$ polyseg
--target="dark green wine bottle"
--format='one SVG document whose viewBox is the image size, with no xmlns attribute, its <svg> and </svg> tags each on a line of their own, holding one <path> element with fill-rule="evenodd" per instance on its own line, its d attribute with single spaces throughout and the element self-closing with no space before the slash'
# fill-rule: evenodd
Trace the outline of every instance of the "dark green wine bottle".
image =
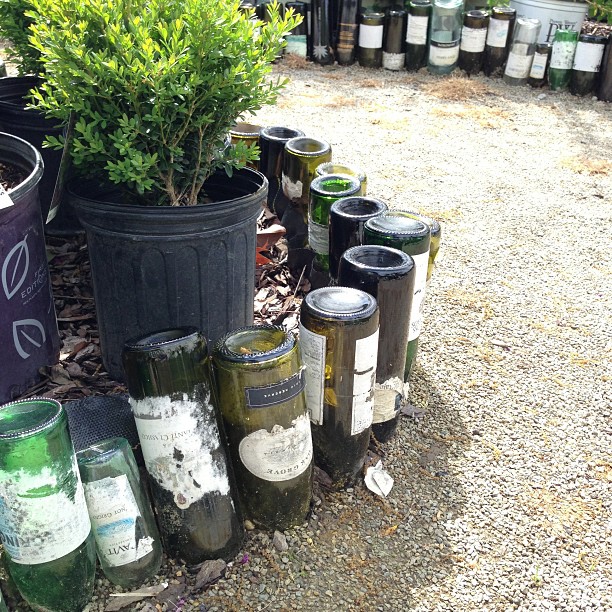
<svg viewBox="0 0 612 612">
<path fill-rule="evenodd" d="M 215 346 L 213 353 L 213 365 L 223 419 L 228 437 L 229 451 L 236 474 L 242 506 L 247 517 L 265 528 L 282 530 L 302 523 L 309 509 L 312 492 L 312 468 L 313 454 L 310 422 L 304 396 L 304 375 L 295 338 L 279 327 L 264 325 L 246 327 L 227 334 Z"/>
<path fill-rule="evenodd" d="M 408 7 L 408 11 L 406 37 L 406 45 L 405 66 L 408 71 L 416 71 L 427 65 L 428 38 L 429 22 L 432 9 L 432 5 L 430 0 L 410 0 Z"/>
<path fill-rule="evenodd" d="M 477 74 L 481 71 L 489 21 L 489 17 L 488 12 L 481 10 L 472 10 L 464 14 L 458 64 L 459 68 L 465 71 L 468 75 Z"/>
<path fill-rule="evenodd" d="M 603 101 L 612 101 L 612 35 L 609 35 L 600 71 L 599 85 L 597 89 L 597 99 Z"/>
<path fill-rule="evenodd" d="M 312 61 L 318 64 L 323 65 L 333 64 L 334 60 L 332 45 L 330 15 L 330 0 L 312 0 L 311 5 L 311 26 L 312 48 Z"/>
<path fill-rule="evenodd" d="M 516 19 L 516 10 L 508 6 L 494 6 L 491 12 L 485 47 L 483 62 L 483 70 L 486 76 L 490 77 L 496 76 L 502 77 L 504 65 L 508 56 L 509 46 L 512 36 L 513 25 Z"/>
<path fill-rule="evenodd" d="M 413 258 L 415 265 L 415 277 L 413 297 L 410 313 L 410 326 L 404 373 L 404 381 L 407 383 L 417 354 L 419 336 L 421 331 L 429 256 L 430 240 L 430 229 L 426 223 L 412 218 L 406 213 L 397 211 L 392 211 L 369 220 L 365 223 L 364 236 L 365 244 L 376 244 L 396 248 L 408 254 Z"/>
<path fill-rule="evenodd" d="M 404 67 L 405 59 L 406 11 L 397 7 L 391 7 L 386 10 L 384 29 L 382 66 L 386 69 L 394 71 L 399 71 Z"/>
<path fill-rule="evenodd" d="M 552 49 L 552 44 L 547 42 L 542 43 L 537 43 L 528 79 L 528 84 L 533 87 L 541 87 L 545 85 L 547 80 L 549 62 Z"/>
<path fill-rule="evenodd" d="M 195 328 L 186 327 L 156 332 L 126 341 L 123 353 L 123 363 L 128 390 L 150 482 L 154 507 L 156 511 L 164 548 L 170 554 L 180 558 L 193 567 L 208 559 L 230 559 L 239 551 L 244 534 L 234 497 L 235 485 L 223 442 L 222 429 L 210 378 L 210 366 L 205 338 Z"/>
<path fill-rule="evenodd" d="M 341 0 L 338 29 L 338 40 L 336 50 L 336 57 L 339 65 L 350 65 L 354 63 L 357 49 L 358 32 L 359 22 L 359 0 Z"/>
<path fill-rule="evenodd" d="M 573 63 L 569 86 L 570 92 L 574 95 L 585 96 L 593 92 L 596 86 L 606 44 L 608 39 L 606 36 L 582 34 L 579 37 Z"/>
<path fill-rule="evenodd" d="M 369 443 L 373 412 L 373 394 L 377 357 L 379 315 L 376 300 L 365 292 L 343 287 L 326 287 L 309 292 L 301 305 L 299 345 L 306 376 L 306 401 L 310 416 L 316 464 L 328 473 L 335 485 L 340 487 L 352 484 L 363 466 Z"/>
<path fill-rule="evenodd" d="M 571 72 L 578 39 L 578 33 L 572 30 L 558 28 L 555 32 L 553 43 L 548 75 L 549 87 L 554 91 L 566 89 L 569 84 L 571 76 Z"/>
<path fill-rule="evenodd" d="M 396 431 L 400 416 L 400 410 L 405 398 L 404 369 L 407 350 L 411 308 L 415 278 L 415 265 L 412 257 L 394 248 L 375 245 L 363 245 L 350 248 L 342 255 L 339 268 L 339 284 L 360 289 L 375 297 L 379 306 L 380 328 L 378 342 L 378 350 L 372 431 L 378 442 L 387 442 Z"/>
<path fill-rule="evenodd" d="M 358 58 L 359 64 L 363 67 L 374 68 L 378 68 L 382 67 L 383 40 L 385 15 L 380 12 L 363 12 L 360 17 L 360 21 L 358 41 Z"/>
</svg>

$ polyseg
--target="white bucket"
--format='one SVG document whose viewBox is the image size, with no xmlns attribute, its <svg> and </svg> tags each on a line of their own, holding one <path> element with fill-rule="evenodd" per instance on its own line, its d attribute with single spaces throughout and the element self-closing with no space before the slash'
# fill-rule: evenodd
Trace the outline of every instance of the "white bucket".
<svg viewBox="0 0 612 612">
<path fill-rule="evenodd" d="M 569 28 L 579 32 L 587 12 L 588 6 L 585 2 L 575 2 L 571 0 L 510 0 L 510 6 L 516 9 L 518 16 L 540 19 L 542 26 L 538 42 L 552 42 L 556 29 L 560 27 Z"/>
</svg>

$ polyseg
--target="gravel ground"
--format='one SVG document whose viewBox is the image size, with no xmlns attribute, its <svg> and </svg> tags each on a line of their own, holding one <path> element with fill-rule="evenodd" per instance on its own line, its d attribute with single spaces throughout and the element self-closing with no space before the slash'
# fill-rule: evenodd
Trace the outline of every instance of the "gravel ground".
<svg viewBox="0 0 612 612">
<path fill-rule="evenodd" d="M 191 592 L 192 579 L 181 566 L 167 562 L 163 569 L 170 588 L 153 603 L 135 604 L 125 609 L 166 610 L 413 610 L 417 611 L 520 610 L 612 611 L 611 326 L 612 105 L 563 93 L 507 86 L 501 80 L 413 75 L 352 68 L 290 68 L 282 64 L 275 70 L 291 80 L 277 106 L 260 111 L 255 122 L 296 127 L 332 143 L 334 159 L 361 166 L 367 172 L 369 193 L 396 208 L 417 209 L 442 221 L 442 246 L 428 296 L 418 364 L 410 385 L 414 415 L 403 419 L 397 437 L 384 447 L 384 464 L 396 482 L 387 500 L 376 497 L 362 483 L 344 492 L 316 491 L 314 514 L 306 525 L 286 532 L 288 550 L 276 550 L 269 532 L 250 531 L 242 551 L 223 579 L 205 591 Z M 101 578 L 90 611 L 103 610 L 114 588 Z"/>
</svg>

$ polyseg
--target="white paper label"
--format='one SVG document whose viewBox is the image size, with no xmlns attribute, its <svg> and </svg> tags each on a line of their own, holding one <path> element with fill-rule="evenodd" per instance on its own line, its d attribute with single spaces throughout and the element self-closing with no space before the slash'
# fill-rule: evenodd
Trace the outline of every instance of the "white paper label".
<svg viewBox="0 0 612 612">
<path fill-rule="evenodd" d="M 137 561 L 153 550 L 153 537 L 143 537 L 136 541 L 136 521 L 141 515 L 128 479 L 126 475 L 122 475 L 115 477 L 109 477 L 96 481 L 84 484 L 85 495 L 99 555 L 110 567 L 120 566 Z"/>
<path fill-rule="evenodd" d="M 358 46 L 364 48 L 377 49 L 382 48 L 383 40 L 383 35 L 384 25 L 367 25 L 361 24 L 359 28 L 359 33 Z"/>
<path fill-rule="evenodd" d="M 383 68 L 396 71 L 400 70 L 403 68 L 405 60 L 405 53 L 389 53 L 383 51 Z"/>
<path fill-rule="evenodd" d="M 353 386 L 353 399 L 352 412 L 351 435 L 355 435 L 367 429 L 372 423 L 374 407 L 374 397 L 373 392 L 376 373 L 378 351 L 379 329 L 374 334 L 356 341 L 355 350 L 355 358 Z"/>
<path fill-rule="evenodd" d="M 487 28 L 472 28 L 465 26 L 463 26 L 461 38 L 460 49 L 467 52 L 476 53 L 484 52 L 487 34 Z"/>
<path fill-rule="evenodd" d="M 426 252 L 418 255 L 412 255 L 415 266 L 415 281 L 413 299 L 411 309 L 409 333 L 409 341 L 413 340 L 419 337 L 421 331 L 423 316 L 424 301 L 426 290 L 426 279 L 429 254 Z"/>
<path fill-rule="evenodd" d="M 434 41 L 431 41 L 429 51 L 429 62 L 435 66 L 452 66 L 457 62 L 459 54 L 459 41 L 455 41 L 450 43 L 438 43 Z"/>
<path fill-rule="evenodd" d="M 486 44 L 493 47 L 504 48 L 506 45 L 510 22 L 508 20 L 490 19 L 486 40 Z"/>
<path fill-rule="evenodd" d="M 22 470 L 18 473 L 2 473 L 0 477 L 0 539 L 7 553 L 14 562 L 20 564 L 41 564 L 59 559 L 79 547 L 89 535 L 91 526 L 82 486 L 74 457 L 71 473 L 58 482 L 57 477 L 48 467 L 35 476 Z M 76 491 L 73 500 L 63 491 L 40 497 L 31 497 L 31 491 L 45 488 L 56 489 L 62 486 L 71 487 L 70 480 L 75 483 Z"/>
<path fill-rule="evenodd" d="M 311 422 L 317 425 L 323 425 L 324 386 L 325 374 L 326 337 L 315 333 L 307 329 L 300 322 L 299 333 L 299 344 L 302 361 L 305 366 L 305 398 L 307 407 L 309 411 Z"/>
<path fill-rule="evenodd" d="M 293 201 L 300 199 L 302 197 L 303 189 L 303 183 L 299 180 L 295 183 L 291 181 L 289 177 L 283 173 L 282 176 L 282 187 L 284 195 Z"/>
<path fill-rule="evenodd" d="M 286 45 L 285 49 L 286 53 L 297 55 L 301 57 L 307 57 L 307 39 L 306 35 L 286 35 Z"/>
<path fill-rule="evenodd" d="M 315 253 L 322 255 L 329 255 L 329 226 L 319 224 L 309 219 L 308 224 L 308 240 L 310 246 Z"/>
<path fill-rule="evenodd" d="M 531 55 L 518 54 L 510 51 L 505 69 L 505 74 L 510 77 L 519 79 L 528 78 L 533 58 Z"/>
<path fill-rule="evenodd" d="M 373 423 L 379 423 L 388 421 L 394 418 L 400 407 L 403 396 L 404 383 L 400 378 L 396 377 L 388 380 L 382 383 L 376 383 L 374 394 L 374 408 Z"/>
<path fill-rule="evenodd" d="M 427 44 L 428 24 L 429 20 L 429 16 L 422 16 L 408 15 L 408 20 L 406 38 L 406 43 L 417 45 L 423 45 Z"/>
<path fill-rule="evenodd" d="M 573 63 L 573 69 L 586 72 L 597 72 L 599 71 L 605 48 L 605 44 L 595 44 L 583 42 L 578 42 Z"/>
<path fill-rule="evenodd" d="M 545 74 L 546 65 L 548 60 L 548 54 L 543 54 L 535 53 L 529 76 L 530 78 L 539 79 L 543 79 Z"/>
<path fill-rule="evenodd" d="M 2 185 L 0 185 L 0 209 L 8 208 L 14 205 L 14 203 L 8 193 Z"/>
<path fill-rule="evenodd" d="M 576 43 L 571 41 L 558 41 L 553 43 L 550 66 L 550 68 L 557 69 L 571 69 L 576 48 Z"/>
<path fill-rule="evenodd" d="M 292 426 L 286 429 L 279 425 L 274 425 L 270 432 L 263 429 L 254 432 L 243 438 L 239 445 L 239 455 L 242 462 L 251 473 L 264 480 L 274 482 L 290 480 L 298 476 L 308 469 L 312 461 L 313 453 L 309 416 L 304 414 L 292 421 Z"/>
<path fill-rule="evenodd" d="M 193 503 L 201 499 L 206 493 L 217 492 L 226 496 L 230 488 L 225 460 L 213 458 L 212 453 L 220 447 L 220 439 L 213 408 L 208 396 L 200 401 L 191 400 L 185 393 L 182 399 L 173 399 L 168 396 L 146 398 L 141 400 L 130 398 L 147 470 L 162 488 L 173 493 L 175 504 L 181 509 L 186 509 Z"/>
</svg>

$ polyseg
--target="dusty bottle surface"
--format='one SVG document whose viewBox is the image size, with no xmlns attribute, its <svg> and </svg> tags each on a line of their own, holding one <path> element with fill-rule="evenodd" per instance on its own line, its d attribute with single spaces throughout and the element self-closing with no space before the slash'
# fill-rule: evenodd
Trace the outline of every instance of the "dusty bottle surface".
<svg viewBox="0 0 612 612">
<path fill-rule="evenodd" d="M 312 469 L 313 453 L 310 423 L 304 395 L 304 375 L 295 338 L 279 327 L 264 325 L 242 328 L 228 334 L 216 343 L 213 353 L 213 364 L 221 411 L 228 438 L 229 451 L 235 471 L 242 505 L 246 517 L 267 528 L 280 530 L 301 524 L 308 512 L 312 493 Z"/>
<path fill-rule="evenodd" d="M 574 95 L 585 96 L 593 92 L 596 87 L 604 52 L 608 37 L 602 36 L 581 34 L 579 37 L 573 63 L 569 86 L 570 92 Z"/>
<path fill-rule="evenodd" d="M 0 533 L 10 573 L 22 596 L 34 610 L 60 612 L 80 612 L 87 604 L 93 594 L 95 566 L 95 546 L 76 459 L 68 431 L 66 414 L 58 402 L 43 397 L 9 403 L 0 408 Z"/>
<path fill-rule="evenodd" d="M 481 10 L 472 10 L 464 14 L 460 46 L 458 65 L 463 70 L 469 75 L 477 74 L 481 71 L 484 55 L 484 51 L 489 21 L 489 17 L 488 12 Z"/>
<path fill-rule="evenodd" d="M 306 376 L 305 397 L 310 416 L 316 464 L 328 473 L 335 485 L 341 487 L 354 482 L 364 462 L 369 443 L 373 413 L 373 400 L 378 342 L 378 310 L 375 298 L 361 291 L 344 287 L 326 287 L 309 292 L 302 304 L 300 318 L 300 348 Z"/>
<path fill-rule="evenodd" d="M 208 559 L 231 559 L 239 550 L 243 537 L 242 524 L 234 498 L 233 476 L 227 457 L 215 398 L 210 379 L 209 362 L 205 338 L 194 328 L 187 327 L 160 331 L 130 340 L 125 344 L 123 362 L 130 399 L 142 447 L 146 467 L 149 474 L 153 501 L 165 550 L 171 555 L 182 558 L 188 565 L 195 566 Z"/>
<path fill-rule="evenodd" d="M 555 32 L 548 74 L 549 85 L 552 91 L 567 89 L 571 76 L 571 71 L 576 50 L 578 38 L 578 33 L 572 30 L 558 28 Z"/>
<path fill-rule="evenodd" d="M 485 47 L 483 66 L 483 70 L 486 76 L 502 76 L 504 66 L 508 53 L 509 44 L 512 36 L 512 32 L 516 16 L 516 9 L 506 6 L 495 6 L 491 11 Z"/>
<path fill-rule="evenodd" d="M 415 71 L 427 65 L 429 21 L 431 16 L 432 5 L 430 0 L 410 0 L 408 7 L 406 38 L 405 66 L 408 71 Z"/>
<path fill-rule="evenodd" d="M 547 80 L 549 62 L 552 49 L 552 44 L 547 42 L 542 43 L 537 43 L 528 79 L 528 84 L 533 87 L 541 87 L 545 85 Z"/>
</svg>

